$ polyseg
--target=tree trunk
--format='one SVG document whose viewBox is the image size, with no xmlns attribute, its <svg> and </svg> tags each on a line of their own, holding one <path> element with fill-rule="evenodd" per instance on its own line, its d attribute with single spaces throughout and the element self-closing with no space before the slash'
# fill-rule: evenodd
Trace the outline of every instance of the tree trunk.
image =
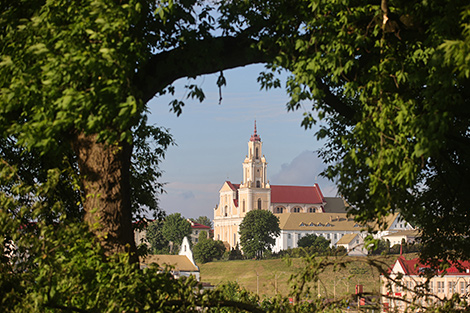
<svg viewBox="0 0 470 313">
<path fill-rule="evenodd" d="M 85 222 L 96 236 L 105 250 L 107 256 L 123 252 L 130 252 L 131 263 L 138 262 L 132 224 L 130 190 L 130 167 L 132 148 L 128 143 L 121 143 L 117 145 L 111 145 L 97 142 L 97 135 L 87 135 L 80 133 L 73 144 L 77 155 L 82 187 L 84 192 L 84 198 Z"/>
</svg>

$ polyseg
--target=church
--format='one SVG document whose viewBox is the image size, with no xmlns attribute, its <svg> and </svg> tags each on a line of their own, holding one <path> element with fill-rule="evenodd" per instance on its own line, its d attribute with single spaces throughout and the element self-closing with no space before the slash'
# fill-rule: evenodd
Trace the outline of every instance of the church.
<svg viewBox="0 0 470 313">
<path fill-rule="evenodd" d="M 214 210 L 214 238 L 228 243 L 231 247 L 235 247 L 239 241 L 239 236 L 238 232 L 239 226 L 247 212 L 255 209 L 260 210 L 269 210 L 275 214 L 288 213 L 323 213 L 327 212 L 336 213 L 345 213 L 345 204 L 340 198 L 330 198 L 335 207 L 328 206 L 329 202 L 323 195 L 317 183 L 312 186 L 294 186 L 270 185 L 267 176 L 267 164 L 266 159 L 262 152 L 262 141 L 257 132 L 255 121 L 254 132 L 248 143 L 248 153 L 243 163 L 243 181 L 239 184 L 235 184 L 229 181 L 225 182 L 219 192 L 220 196 L 219 203 Z"/>
<path fill-rule="evenodd" d="M 267 177 L 267 162 L 265 157 L 262 153 L 262 141 L 257 132 L 255 120 L 254 131 L 248 143 L 248 153 L 243 163 L 243 179 L 239 185 L 226 180 L 219 191 L 219 203 L 214 209 L 214 239 L 223 241 L 231 248 L 235 248 L 239 242 L 239 226 L 247 213 L 252 210 L 269 210 L 279 218 L 280 222 L 281 233 L 277 240 L 272 252 L 297 247 L 297 241 L 302 237 L 309 234 L 314 234 L 330 240 L 332 246 L 343 243 L 347 237 L 342 238 L 347 235 L 360 234 L 361 238 L 365 237 L 363 225 L 358 224 L 346 214 L 347 205 L 343 199 L 338 197 L 324 197 L 318 184 L 311 186 L 299 186 L 271 185 Z M 413 229 L 410 225 L 402 220 L 398 214 L 393 214 L 388 217 L 388 228 L 379 232 L 379 237 L 399 231 Z M 359 243 L 357 237 L 354 242 Z"/>
</svg>

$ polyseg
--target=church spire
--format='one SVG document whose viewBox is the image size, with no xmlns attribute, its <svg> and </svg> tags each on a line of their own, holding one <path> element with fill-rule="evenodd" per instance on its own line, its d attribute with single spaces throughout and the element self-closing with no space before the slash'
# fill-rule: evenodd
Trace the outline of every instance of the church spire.
<svg viewBox="0 0 470 313">
<path fill-rule="evenodd" d="M 254 134 L 251 136 L 250 141 L 261 141 L 261 139 L 257 133 L 256 123 L 256 119 L 254 122 Z"/>
</svg>

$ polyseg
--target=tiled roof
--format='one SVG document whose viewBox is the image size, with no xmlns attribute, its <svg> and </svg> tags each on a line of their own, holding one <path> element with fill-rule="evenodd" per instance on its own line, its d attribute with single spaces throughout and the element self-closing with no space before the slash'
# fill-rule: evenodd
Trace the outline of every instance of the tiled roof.
<svg viewBox="0 0 470 313">
<path fill-rule="evenodd" d="M 271 185 L 271 203 L 287 203 L 310 204 L 324 204 L 324 198 L 319 186 L 316 184 L 313 186 L 291 186 L 275 185 Z"/>
<path fill-rule="evenodd" d="M 396 262 L 398 262 L 403 269 L 406 275 L 418 275 L 422 273 L 424 269 L 430 269 L 431 267 L 430 265 L 421 263 L 418 258 L 407 260 L 403 257 L 399 257 Z M 449 267 L 445 270 L 438 270 L 438 275 L 461 275 L 470 276 L 470 261 L 460 261 L 458 262 L 451 263 Z"/>
<path fill-rule="evenodd" d="M 347 207 L 350 207 L 349 206 L 343 198 L 339 197 L 325 197 L 324 199 L 326 203 L 324 207 L 324 211 L 327 213 L 347 213 Z"/>
<path fill-rule="evenodd" d="M 283 213 L 279 214 L 274 214 L 280 219 L 280 228 L 283 230 L 320 230 L 325 231 L 332 230 L 358 231 L 362 230 L 363 227 L 355 222 L 352 218 L 347 218 L 347 214 L 319 213 Z"/>
<path fill-rule="evenodd" d="M 142 265 L 147 266 L 153 263 L 157 264 L 162 268 L 164 268 L 164 265 L 169 265 L 174 267 L 174 270 L 179 271 L 193 272 L 197 272 L 200 270 L 184 255 L 148 255 L 146 258 L 142 258 L 141 261 Z"/>
<path fill-rule="evenodd" d="M 349 217 L 349 219 L 345 213 L 283 213 L 279 214 L 274 214 L 280 219 L 280 228 L 283 230 L 319 230 L 326 231 L 330 230 L 339 231 L 361 231 L 365 229 L 365 226 L 356 222 L 353 218 Z M 391 214 L 385 218 L 387 222 L 388 226 L 390 226 L 392 221 L 398 217 L 398 213 Z M 369 225 L 372 229 L 379 230 L 376 222 Z"/>
<path fill-rule="evenodd" d="M 383 236 L 384 237 L 395 237 L 404 236 L 415 237 L 419 236 L 419 230 L 401 230 L 403 231 L 399 231 Z"/>
<path fill-rule="evenodd" d="M 232 184 L 230 181 L 226 181 L 226 182 L 233 191 L 237 190 L 238 189 L 239 189 L 240 184 Z"/>
<path fill-rule="evenodd" d="M 205 225 L 201 224 L 191 221 L 191 228 L 196 229 L 210 229 L 210 227 Z"/>
<path fill-rule="evenodd" d="M 341 237 L 341 239 L 336 242 L 337 246 L 339 244 L 349 244 L 358 234 L 356 233 L 352 233 L 354 234 L 347 234 Z"/>
</svg>

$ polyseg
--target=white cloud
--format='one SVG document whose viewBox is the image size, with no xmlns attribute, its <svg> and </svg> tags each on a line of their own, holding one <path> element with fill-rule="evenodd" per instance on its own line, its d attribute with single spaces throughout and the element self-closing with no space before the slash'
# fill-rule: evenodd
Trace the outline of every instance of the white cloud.
<svg viewBox="0 0 470 313">
<path fill-rule="evenodd" d="M 322 191 L 325 196 L 335 196 L 337 192 L 337 189 L 333 182 L 319 175 L 326 167 L 326 166 L 314 151 L 303 151 L 289 163 L 282 164 L 279 172 L 272 176 L 270 181 L 272 184 L 287 185 L 313 185 L 314 183 L 318 183 Z"/>
</svg>

